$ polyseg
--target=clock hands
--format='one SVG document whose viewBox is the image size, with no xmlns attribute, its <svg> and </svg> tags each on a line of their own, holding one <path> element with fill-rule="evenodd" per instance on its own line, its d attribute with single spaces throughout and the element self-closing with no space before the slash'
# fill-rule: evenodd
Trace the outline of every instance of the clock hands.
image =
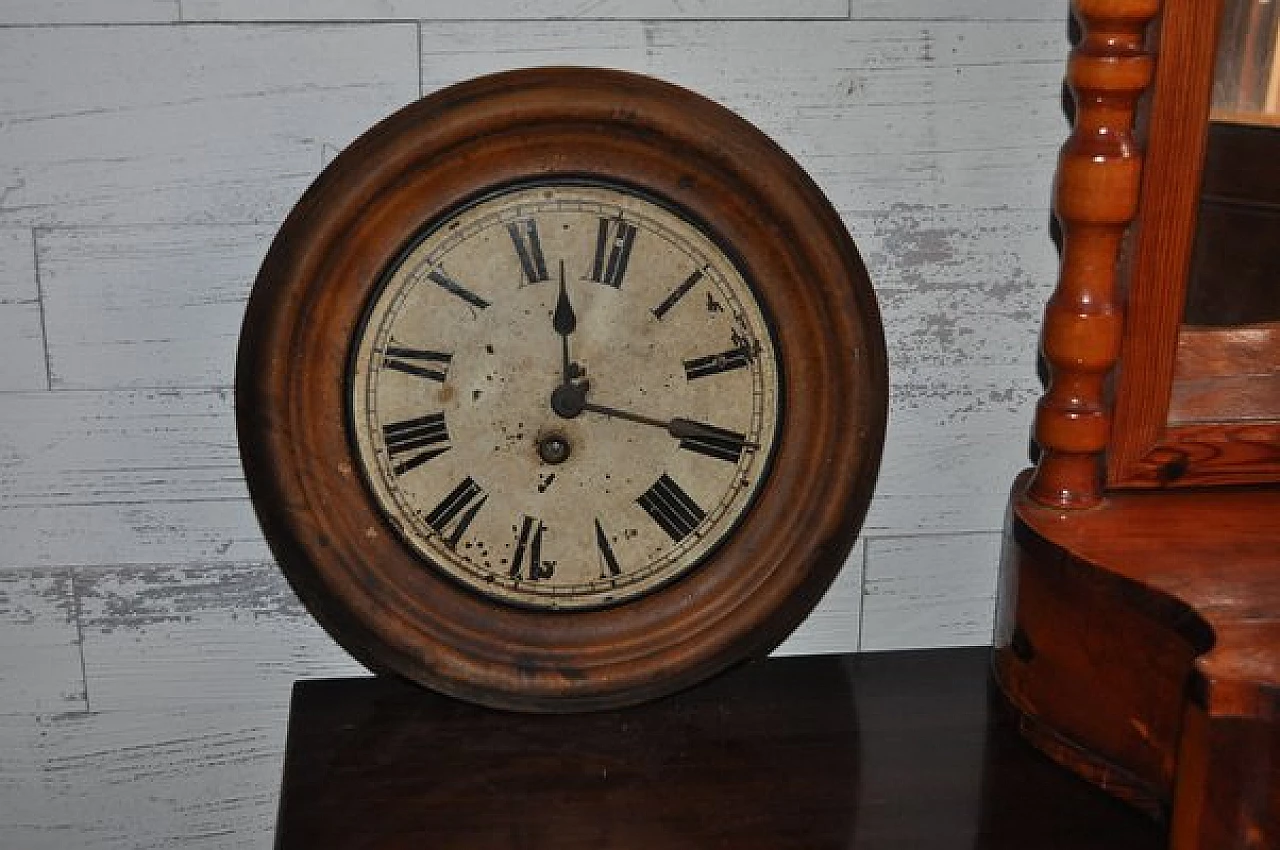
<svg viewBox="0 0 1280 850">
<path fill-rule="evenodd" d="M 551 407 L 556 414 L 565 419 L 578 417 L 584 408 L 589 383 L 582 375 L 582 368 L 570 359 L 569 338 L 576 328 L 576 317 L 568 296 L 564 260 L 559 262 L 559 293 L 553 313 L 553 328 L 562 340 L 562 382 L 551 395 Z"/>
<path fill-rule="evenodd" d="M 562 340 L 562 352 L 563 356 L 562 383 L 569 384 L 579 376 L 579 367 L 570 361 L 569 348 L 569 336 L 576 330 L 576 317 L 569 299 L 566 286 L 565 265 L 563 259 L 559 263 L 559 294 L 553 314 L 553 328 Z"/>
<path fill-rule="evenodd" d="M 733 432 L 680 417 L 675 417 L 669 420 L 663 420 L 583 400 L 582 410 L 632 422 L 661 428 L 667 431 L 670 436 L 683 441 L 721 443 L 736 446 L 738 450 L 758 448 L 758 444 L 744 440 L 742 436 Z"/>
<path fill-rule="evenodd" d="M 561 418 L 572 419 L 587 411 L 639 424 L 662 428 L 672 437 L 681 441 L 681 446 L 714 457 L 736 462 L 744 449 L 758 449 L 758 444 L 746 441 L 743 435 L 681 417 L 663 420 L 587 401 L 589 382 L 583 375 L 581 367 L 570 359 L 569 338 L 576 330 L 577 319 L 568 295 L 564 260 L 559 262 L 559 291 L 552 318 L 553 329 L 562 339 L 562 381 L 551 394 L 551 408 Z"/>
<path fill-rule="evenodd" d="M 570 359 L 569 338 L 577 328 L 577 319 L 568 295 L 564 260 L 559 262 L 559 291 L 552 317 L 552 324 L 562 343 L 562 364 L 561 383 L 551 393 L 551 407 L 558 416 L 567 419 L 575 418 L 587 411 L 630 422 L 664 429 L 670 436 L 680 441 L 681 447 L 715 458 L 736 463 L 744 450 L 754 450 L 759 447 L 757 443 L 747 441 L 742 434 L 680 417 L 664 420 L 587 401 L 587 395 L 590 385 L 581 367 Z M 540 446 L 544 461 L 557 463 L 565 459 L 558 454 L 548 455 L 546 446 Z"/>
</svg>

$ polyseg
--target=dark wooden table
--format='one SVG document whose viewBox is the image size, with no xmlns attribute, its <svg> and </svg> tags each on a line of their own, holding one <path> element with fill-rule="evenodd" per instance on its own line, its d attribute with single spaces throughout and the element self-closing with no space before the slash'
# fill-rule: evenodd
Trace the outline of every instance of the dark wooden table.
<svg viewBox="0 0 1280 850">
<path fill-rule="evenodd" d="M 515 848 L 680 850 L 684 848 L 854 848 L 1088 850 L 1164 848 L 1164 833 L 1148 820 L 1044 759 L 1017 736 L 1012 720 L 988 687 L 988 650 L 939 651 L 773 659 L 746 666 L 686 693 L 637 708 L 586 715 L 532 716 L 483 710 L 391 680 L 374 678 L 299 682 L 294 689 L 276 843 L 284 850 L 335 848 Z"/>
</svg>

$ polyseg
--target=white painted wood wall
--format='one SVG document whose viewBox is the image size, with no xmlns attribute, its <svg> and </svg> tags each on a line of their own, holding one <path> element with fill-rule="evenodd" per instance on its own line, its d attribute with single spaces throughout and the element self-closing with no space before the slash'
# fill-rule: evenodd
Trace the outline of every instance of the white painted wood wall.
<svg viewBox="0 0 1280 850">
<path fill-rule="evenodd" d="M 1008 483 L 1025 461 L 1032 406 L 1039 389 L 1033 362 L 1038 322 L 1057 264 L 1048 232 L 1048 196 L 1056 150 L 1067 130 L 1059 99 L 1068 34 L 1064 0 L 0 0 L 0 849 L 269 847 L 290 683 L 298 677 L 352 675 L 362 672 L 306 616 L 270 562 L 242 484 L 232 418 L 232 360 L 244 300 L 273 230 L 317 171 L 366 126 L 425 92 L 486 71 L 539 64 L 591 64 L 636 70 L 688 85 L 742 113 L 790 150 L 832 197 L 861 248 L 881 299 L 892 363 L 892 410 L 886 457 L 864 536 L 837 585 L 783 653 L 985 644 L 990 638 L 999 531 Z"/>
</svg>

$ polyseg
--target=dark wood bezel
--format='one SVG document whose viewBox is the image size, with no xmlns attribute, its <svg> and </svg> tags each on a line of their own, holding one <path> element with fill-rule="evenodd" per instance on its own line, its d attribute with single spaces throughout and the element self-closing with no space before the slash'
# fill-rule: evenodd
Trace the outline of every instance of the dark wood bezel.
<svg viewBox="0 0 1280 850">
<path fill-rule="evenodd" d="M 800 623 L 834 578 L 858 534 L 878 469 L 887 411 L 887 360 L 874 293 L 855 247 L 830 203 L 789 156 L 741 118 L 697 95 L 671 85 L 622 72 L 560 68 L 502 73 L 454 86 L 405 108 L 367 132 L 328 167 L 288 217 L 265 259 L 247 309 L 237 367 L 237 420 L 246 477 L 265 536 L 293 587 L 319 622 L 360 661 L 451 694 L 498 707 L 546 711 L 591 709 L 637 702 L 686 687 L 748 656 L 766 653 Z M 773 320 L 786 380 L 784 422 L 771 473 L 737 532 L 692 573 L 637 600 L 605 610 L 553 613 L 520 609 L 472 594 L 425 564 L 386 525 L 361 476 L 347 433 L 345 389 L 348 352 L 366 303 L 387 266 L 427 223 L 493 187 L 558 175 L 617 180 L 686 210 L 734 252 Z"/>
</svg>

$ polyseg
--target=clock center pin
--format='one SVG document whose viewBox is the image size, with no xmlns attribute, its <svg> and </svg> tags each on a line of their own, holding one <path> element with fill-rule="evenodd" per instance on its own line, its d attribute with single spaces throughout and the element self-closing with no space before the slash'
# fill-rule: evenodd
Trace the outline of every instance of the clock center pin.
<svg viewBox="0 0 1280 850">
<path fill-rule="evenodd" d="M 551 433 L 541 438 L 538 443 L 538 453 L 543 462 L 550 464 L 561 464 L 571 456 L 571 445 L 565 437 L 557 433 Z"/>
<path fill-rule="evenodd" d="M 584 379 L 579 380 L 567 381 L 556 388 L 551 394 L 551 406 L 553 411 L 562 418 L 569 419 L 576 418 L 584 411 L 586 400 L 586 393 L 590 384 Z"/>
</svg>

